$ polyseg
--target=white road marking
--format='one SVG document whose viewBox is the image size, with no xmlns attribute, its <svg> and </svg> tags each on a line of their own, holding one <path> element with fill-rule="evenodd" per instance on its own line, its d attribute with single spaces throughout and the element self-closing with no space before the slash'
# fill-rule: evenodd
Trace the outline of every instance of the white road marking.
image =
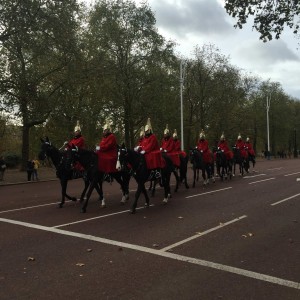
<svg viewBox="0 0 300 300">
<path fill-rule="evenodd" d="M 145 247 L 127 243 L 111 240 L 90 235 L 83 234 L 44 226 L 23 222 L 1 218 L 0 217 L 0 222 L 3 222 L 7 223 L 36 229 L 72 237 L 84 239 L 102 243 L 121 247 L 129 249 L 172 259 L 213 269 L 219 270 L 254 279 L 292 288 L 300 290 L 300 283 L 279 278 L 259 273 L 225 265 L 212 262 L 204 260 L 194 258 L 171 253 L 163 251 Z"/>
<path fill-rule="evenodd" d="M 212 194 L 210 193 L 218 192 L 230 189 L 233 187 L 227 187 L 227 188 L 215 190 L 199 194 L 189 196 L 185 197 L 186 199 L 189 198 L 200 196 L 207 194 Z"/>
<path fill-rule="evenodd" d="M 266 169 L 270 171 L 275 170 L 281 170 L 283 168 L 281 167 L 277 167 L 279 168 L 276 168 Z"/>
<path fill-rule="evenodd" d="M 129 213 L 129 210 L 125 210 L 123 211 L 122 211 L 114 213 L 104 215 L 96 217 L 91 218 L 78 221 L 76 221 L 64 224 L 53 226 L 53 228 L 57 228 L 71 225 L 80 223 L 89 221 L 93 220 L 107 217 L 120 214 L 125 213 Z M 142 209 L 145 207 L 140 207 L 135 209 L 138 209 L 136 210 Z M 154 206 L 153 204 L 149 206 Z"/>
<path fill-rule="evenodd" d="M 248 183 L 248 184 L 252 184 L 264 182 L 265 181 L 273 180 L 276 178 L 270 178 L 266 179 L 258 181 Z"/>
<path fill-rule="evenodd" d="M 167 251 L 178 246 L 195 239 L 199 237 L 203 236 L 211 232 L 215 231 L 228 225 L 236 222 L 247 217 L 248 216 L 244 215 L 242 216 L 227 222 L 219 225 L 215 227 L 200 233 L 183 240 L 173 244 L 161 249 L 161 251 Z"/>
<path fill-rule="evenodd" d="M 15 209 L 8 210 L 4 211 L 0 211 L 0 214 L 10 212 L 12 212 L 24 210 L 35 208 L 47 206 L 58 204 L 61 202 L 54 202 L 56 203 L 51 203 L 47 204 L 39 205 L 34 206 L 26 207 Z"/>
<path fill-rule="evenodd" d="M 245 176 L 242 178 L 252 178 L 262 176 L 266 176 L 266 174 L 259 174 L 255 175 L 251 176 L 252 175 Z"/>
<path fill-rule="evenodd" d="M 295 175 L 300 173 L 300 172 L 296 172 L 294 173 L 283 175 L 286 176 L 290 176 Z"/>
<path fill-rule="evenodd" d="M 300 196 L 300 193 L 292 196 L 279 201 L 271 204 L 271 206 L 273 206 L 277 205 L 281 203 L 297 197 Z"/>
</svg>

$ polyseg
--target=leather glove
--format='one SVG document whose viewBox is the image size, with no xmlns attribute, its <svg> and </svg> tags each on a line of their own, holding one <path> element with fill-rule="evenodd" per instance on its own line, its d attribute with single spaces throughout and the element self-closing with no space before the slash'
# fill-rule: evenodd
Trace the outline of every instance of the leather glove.
<svg viewBox="0 0 300 300">
<path fill-rule="evenodd" d="M 145 154 L 145 150 L 143 150 L 139 153 L 144 154 Z"/>
</svg>

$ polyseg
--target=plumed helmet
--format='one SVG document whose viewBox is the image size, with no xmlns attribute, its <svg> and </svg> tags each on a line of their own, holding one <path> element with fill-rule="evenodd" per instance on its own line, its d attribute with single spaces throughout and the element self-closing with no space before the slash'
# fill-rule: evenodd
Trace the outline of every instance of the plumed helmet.
<svg viewBox="0 0 300 300">
<path fill-rule="evenodd" d="M 177 138 L 178 136 L 177 135 L 177 131 L 178 130 L 174 129 L 173 136 L 173 138 Z"/>
<path fill-rule="evenodd" d="M 225 139 L 225 137 L 224 132 L 223 132 L 220 138 L 220 140 L 224 141 Z"/>
<path fill-rule="evenodd" d="M 144 137 L 145 133 L 144 126 L 142 126 L 140 132 L 140 138 Z"/>
<path fill-rule="evenodd" d="M 147 123 L 145 126 L 145 133 L 152 132 L 152 129 L 151 122 L 150 118 L 148 118 Z"/>
<path fill-rule="evenodd" d="M 205 134 L 203 129 L 202 129 L 199 135 L 200 139 L 205 139 Z"/>
<path fill-rule="evenodd" d="M 81 131 L 81 129 L 80 124 L 78 119 L 76 125 L 74 128 L 74 132 Z"/>
<path fill-rule="evenodd" d="M 242 139 L 240 132 L 237 138 L 238 140 L 242 140 Z"/>
<path fill-rule="evenodd" d="M 246 141 L 249 142 L 250 140 L 249 136 L 248 138 L 247 136 Z"/>
<path fill-rule="evenodd" d="M 107 130 L 111 132 L 111 126 L 109 121 L 107 119 L 106 122 L 103 127 L 103 131 Z"/>
<path fill-rule="evenodd" d="M 166 129 L 165 127 L 164 134 L 166 135 L 170 133 L 169 129 L 168 128 L 168 124 L 166 124 Z"/>
</svg>

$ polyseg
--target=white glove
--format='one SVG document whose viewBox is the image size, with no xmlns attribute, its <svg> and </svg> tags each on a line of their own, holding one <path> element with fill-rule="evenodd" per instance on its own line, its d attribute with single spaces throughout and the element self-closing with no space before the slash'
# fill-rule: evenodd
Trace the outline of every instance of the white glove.
<svg viewBox="0 0 300 300">
<path fill-rule="evenodd" d="M 145 154 L 145 150 L 143 150 L 139 153 L 144 154 Z"/>
<path fill-rule="evenodd" d="M 141 146 L 136 146 L 134 149 L 134 151 L 138 152 L 140 147 Z"/>
<path fill-rule="evenodd" d="M 160 148 L 160 151 L 164 150 L 162 149 L 164 148 Z"/>
<path fill-rule="evenodd" d="M 200 150 L 201 153 L 203 153 L 203 150 Z"/>
<path fill-rule="evenodd" d="M 165 148 L 164 152 L 166 153 L 167 151 Z"/>
<path fill-rule="evenodd" d="M 96 151 L 99 151 L 100 150 L 100 146 L 96 146 Z"/>
<path fill-rule="evenodd" d="M 66 141 L 65 140 L 64 145 L 68 145 L 68 141 Z"/>
</svg>

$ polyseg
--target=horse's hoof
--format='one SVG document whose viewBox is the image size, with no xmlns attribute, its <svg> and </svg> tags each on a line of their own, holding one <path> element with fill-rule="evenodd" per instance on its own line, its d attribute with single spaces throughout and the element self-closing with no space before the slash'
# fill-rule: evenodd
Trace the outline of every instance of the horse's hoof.
<svg viewBox="0 0 300 300">
<path fill-rule="evenodd" d="M 101 207 L 102 208 L 106 208 L 107 207 L 106 204 L 102 204 Z"/>
<path fill-rule="evenodd" d="M 149 203 L 145 203 L 144 208 L 149 208 L 150 207 Z"/>
<path fill-rule="evenodd" d="M 72 196 L 71 201 L 72 201 L 76 202 L 77 200 L 77 198 L 73 197 Z"/>
<path fill-rule="evenodd" d="M 168 203 L 168 199 L 166 198 L 163 200 L 163 204 L 167 204 Z"/>
<path fill-rule="evenodd" d="M 134 209 L 132 209 L 128 212 L 131 214 L 135 214 L 136 212 L 136 210 Z"/>
<path fill-rule="evenodd" d="M 58 207 L 59 208 L 63 208 L 63 204 L 59 204 Z"/>
</svg>

